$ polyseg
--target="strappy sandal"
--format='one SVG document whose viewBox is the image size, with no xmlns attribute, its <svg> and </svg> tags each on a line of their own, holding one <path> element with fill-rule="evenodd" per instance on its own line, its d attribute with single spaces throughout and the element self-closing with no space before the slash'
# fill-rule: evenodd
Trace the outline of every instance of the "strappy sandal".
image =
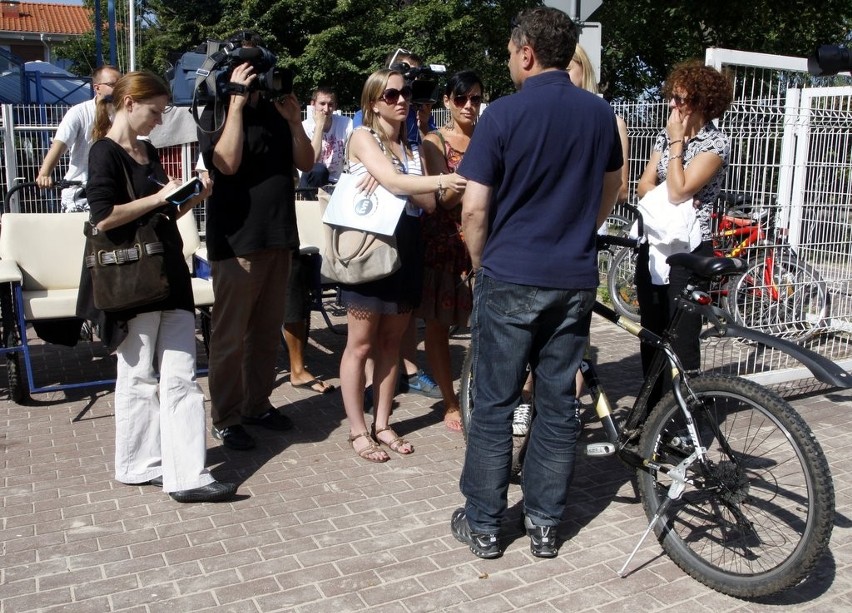
<svg viewBox="0 0 852 613">
<path fill-rule="evenodd" d="M 347 439 L 350 445 L 363 460 L 375 463 L 383 463 L 389 461 L 389 457 L 372 438 L 369 433 L 366 431 L 356 435 L 350 435 Z M 359 451 L 355 447 L 354 442 L 363 436 L 369 442 L 369 446 Z M 371 454 L 374 454 L 380 452 L 385 456 L 382 458 L 371 457 Z"/>
<path fill-rule="evenodd" d="M 384 445 L 396 453 L 402 455 L 409 455 L 414 452 L 414 448 L 412 444 L 401 437 L 389 426 L 377 430 L 374 422 L 371 429 L 372 438 L 376 440 L 379 445 Z M 389 442 L 382 441 L 377 435 L 386 431 L 390 432 L 395 438 Z M 401 451 L 400 449 L 407 445 L 410 447 L 410 451 Z"/>
</svg>

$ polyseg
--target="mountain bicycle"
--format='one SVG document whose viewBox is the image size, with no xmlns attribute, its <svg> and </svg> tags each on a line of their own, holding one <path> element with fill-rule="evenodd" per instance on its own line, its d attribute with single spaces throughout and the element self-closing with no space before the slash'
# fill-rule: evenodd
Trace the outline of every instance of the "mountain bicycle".
<svg viewBox="0 0 852 613">
<path fill-rule="evenodd" d="M 732 315 L 736 323 L 799 342 L 806 340 L 824 328 L 828 319 L 830 303 L 827 284 L 813 267 L 803 261 L 775 227 L 769 209 L 752 207 L 745 195 L 725 192 L 719 195 L 722 203 L 733 206 L 723 214 L 714 214 L 719 226 L 713 235 L 714 254 L 721 257 L 741 257 L 747 261 L 746 269 L 734 275 L 715 279 L 710 292 L 719 305 Z M 622 248 L 612 259 L 607 281 L 610 296 L 615 310 L 635 321 L 639 321 L 639 309 L 634 278 L 637 253 L 636 249 Z"/>
<path fill-rule="evenodd" d="M 802 362 L 820 381 L 839 388 L 852 387 L 852 377 L 829 360 L 794 343 L 738 325 L 730 314 L 712 304 L 710 294 L 697 288 L 698 280 L 744 273 L 746 262 L 736 258 L 709 258 L 684 253 L 669 257 L 669 263 L 687 267 L 694 275 L 677 302 L 675 314 L 663 335 L 655 334 L 597 301 L 593 312 L 656 348 L 655 358 L 632 408 L 616 413 L 601 386 L 593 362 L 584 359 L 581 370 L 607 440 L 590 444 L 582 450 L 589 457 L 615 456 L 636 471 L 643 507 L 650 523 L 618 574 L 623 575 L 642 543 L 652 530 L 671 559 L 693 578 L 722 593 L 741 598 L 765 596 L 793 587 L 809 575 L 827 548 L 834 519 L 834 489 L 827 460 L 811 429 L 789 404 L 777 394 L 749 380 L 725 375 L 695 375 L 685 372 L 670 342 L 684 311 L 698 311 L 712 324 L 703 335 L 740 337 L 781 349 Z M 469 351 L 462 370 L 460 397 L 463 427 L 466 433 L 475 417 L 474 352 Z M 658 379 L 671 375 L 670 390 L 654 407 L 648 404 Z M 528 435 L 515 443 L 513 470 L 521 471 Z M 530 431 L 535 431 L 534 408 Z"/>
</svg>

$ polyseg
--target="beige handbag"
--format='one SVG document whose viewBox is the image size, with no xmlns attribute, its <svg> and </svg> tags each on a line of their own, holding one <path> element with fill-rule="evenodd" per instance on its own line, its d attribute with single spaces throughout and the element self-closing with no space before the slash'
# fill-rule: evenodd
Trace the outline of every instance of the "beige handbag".
<svg viewBox="0 0 852 613">
<path fill-rule="evenodd" d="M 322 261 L 321 274 L 328 279 L 347 285 L 354 285 L 382 279 L 396 272 L 401 266 L 395 236 L 385 236 L 365 231 L 324 224 L 325 246 Z M 322 215 L 328 206 L 329 194 L 321 189 L 318 194 Z"/>
</svg>

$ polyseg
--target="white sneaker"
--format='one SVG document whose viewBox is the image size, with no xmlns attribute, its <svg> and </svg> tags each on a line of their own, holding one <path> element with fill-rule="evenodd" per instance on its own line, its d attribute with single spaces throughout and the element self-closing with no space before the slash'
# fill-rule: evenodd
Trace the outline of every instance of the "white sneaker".
<svg viewBox="0 0 852 613">
<path fill-rule="evenodd" d="M 515 436 L 524 436 L 528 433 L 532 415 L 532 405 L 524 403 L 519 405 L 515 410 L 512 424 L 513 434 Z"/>
</svg>

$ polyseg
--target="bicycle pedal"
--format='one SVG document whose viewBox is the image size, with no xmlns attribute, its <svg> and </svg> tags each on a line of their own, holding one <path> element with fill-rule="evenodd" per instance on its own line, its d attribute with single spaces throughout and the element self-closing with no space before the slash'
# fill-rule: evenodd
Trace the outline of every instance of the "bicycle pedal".
<svg viewBox="0 0 852 613">
<path fill-rule="evenodd" d="M 614 455 L 616 450 L 615 445 L 606 441 L 605 443 L 591 443 L 584 446 L 584 455 L 591 457 L 604 457 Z"/>
</svg>

